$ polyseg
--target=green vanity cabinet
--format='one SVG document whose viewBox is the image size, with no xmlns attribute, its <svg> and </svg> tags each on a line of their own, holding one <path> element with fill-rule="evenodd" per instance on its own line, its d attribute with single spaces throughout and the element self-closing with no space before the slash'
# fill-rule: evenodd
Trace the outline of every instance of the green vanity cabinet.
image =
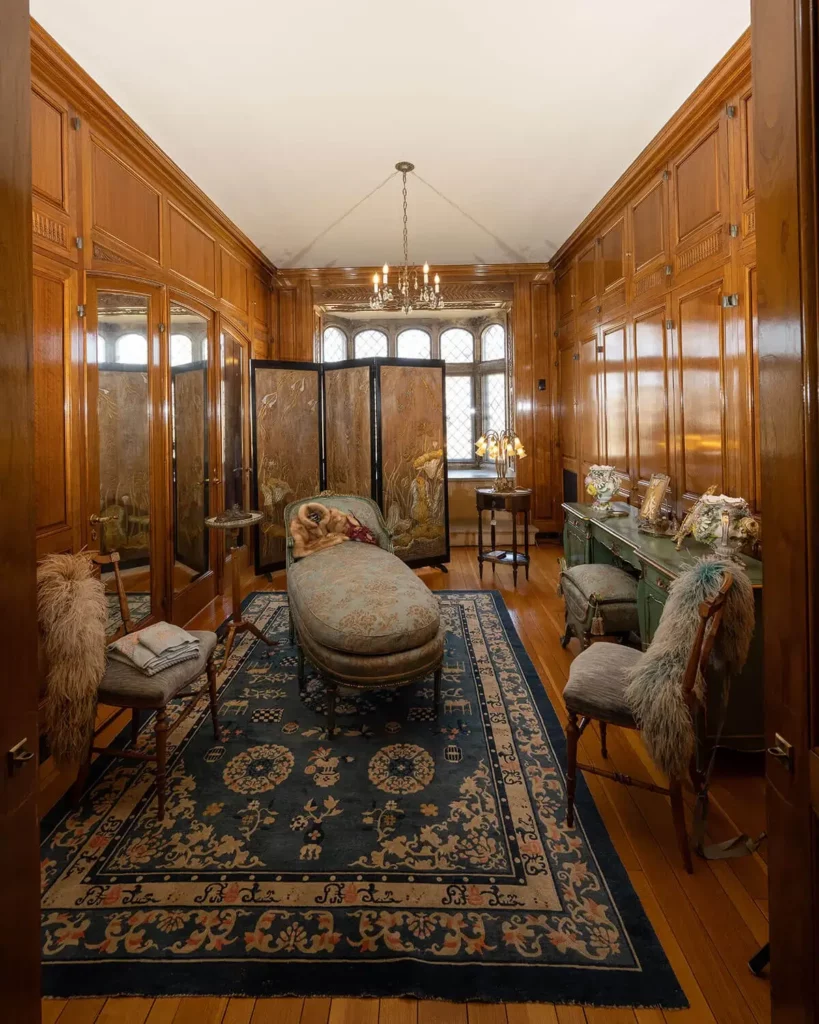
<svg viewBox="0 0 819 1024">
<path fill-rule="evenodd" d="M 677 551 L 671 538 L 640 533 L 637 528 L 637 509 L 624 504 L 615 504 L 616 509 L 628 513 L 621 517 L 606 517 L 594 511 L 591 505 L 564 502 L 564 549 L 568 566 L 589 562 L 613 564 L 633 573 L 638 579 L 638 614 L 643 650 L 650 643 L 658 626 L 671 582 L 696 558 L 710 552 L 708 548 L 687 538 L 681 551 Z M 735 749 L 755 750 L 764 748 L 762 649 L 762 565 L 758 560 L 741 556 L 754 590 L 756 618 L 756 627 L 747 663 L 741 675 L 733 681 L 721 744 Z M 705 717 L 697 723 L 699 741 L 706 747 L 715 740 L 719 717 L 720 686 L 709 687 Z"/>
</svg>

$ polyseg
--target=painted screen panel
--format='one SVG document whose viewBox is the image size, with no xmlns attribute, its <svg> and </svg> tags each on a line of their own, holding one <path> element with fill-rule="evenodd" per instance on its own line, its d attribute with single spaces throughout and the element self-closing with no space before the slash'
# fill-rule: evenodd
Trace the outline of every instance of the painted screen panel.
<svg viewBox="0 0 819 1024">
<path fill-rule="evenodd" d="M 444 364 L 440 360 L 414 365 L 392 360 L 378 363 L 378 406 L 379 498 L 384 517 L 393 534 L 395 553 L 405 561 L 415 565 L 441 563 L 449 560 L 448 508 L 446 464 L 446 426 L 444 388 Z"/>
<path fill-rule="evenodd" d="M 321 469 L 321 416 L 320 367 L 316 365 L 267 361 L 252 361 L 251 369 L 254 451 L 254 492 L 258 509 L 264 513 L 264 520 L 259 524 L 255 563 L 256 573 L 283 568 L 285 561 L 285 539 L 284 508 L 291 501 L 317 494 L 322 490 Z"/>
<path fill-rule="evenodd" d="M 326 472 L 326 487 L 335 493 L 374 497 L 374 487 L 372 379 L 372 363 L 364 365 L 324 368 L 324 405 Z"/>
</svg>

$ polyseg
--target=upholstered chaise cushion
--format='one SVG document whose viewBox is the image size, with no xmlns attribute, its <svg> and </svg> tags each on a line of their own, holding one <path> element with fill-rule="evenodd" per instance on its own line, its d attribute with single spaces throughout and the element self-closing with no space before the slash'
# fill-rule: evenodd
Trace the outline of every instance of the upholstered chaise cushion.
<svg viewBox="0 0 819 1024">
<path fill-rule="evenodd" d="M 379 547 L 350 541 L 317 553 L 295 563 L 288 569 L 288 596 L 300 638 L 308 636 L 322 647 L 354 655 L 375 655 L 392 654 L 423 646 L 436 637 L 441 623 L 437 599 L 420 579 L 397 557 Z"/>
<path fill-rule="evenodd" d="M 171 667 L 151 677 L 146 676 L 136 668 L 122 662 L 110 660 L 98 691 L 98 698 L 101 703 L 119 706 L 160 707 L 200 676 L 205 670 L 207 660 L 216 646 L 217 637 L 215 632 L 191 630 L 190 634 L 200 641 L 199 657 Z"/>
<path fill-rule="evenodd" d="M 603 632 L 609 633 L 637 631 L 639 627 L 637 615 L 637 581 L 631 573 L 612 565 L 599 563 L 574 566 L 561 574 L 561 582 L 569 618 L 579 624 L 585 622 L 590 613 L 590 604 L 593 596 L 599 614 L 603 621 Z"/>
<path fill-rule="evenodd" d="M 572 663 L 568 682 L 563 692 L 564 701 L 568 709 L 584 716 L 623 726 L 634 726 L 634 719 L 624 697 L 630 671 L 634 669 L 643 656 L 639 650 L 613 643 L 597 642 L 577 656 Z"/>
</svg>

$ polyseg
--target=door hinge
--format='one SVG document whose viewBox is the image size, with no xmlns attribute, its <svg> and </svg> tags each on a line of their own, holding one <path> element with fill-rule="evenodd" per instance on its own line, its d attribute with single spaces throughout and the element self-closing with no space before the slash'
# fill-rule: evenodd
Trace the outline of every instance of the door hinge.
<svg viewBox="0 0 819 1024">
<path fill-rule="evenodd" d="M 726 115 L 729 119 L 733 119 L 736 114 L 736 108 L 733 104 L 726 105 Z"/>
<path fill-rule="evenodd" d="M 83 250 L 84 241 L 82 236 L 77 236 L 75 239 L 76 248 L 79 250 Z"/>
<path fill-rule="evenodd" d="M 726 308 L 731 307 L 735 307 L 739 305 L 739 296 L 737 292 L 732 294 L 723 296 L 721 302 L 722 307 Z"/>
<path fill-rule="evenodd" d="M 71 118 L 71 125 L 72 129 L 76 131 L 80 130 L 81 126 L 81 121 L 80 117 L 76 116 Z"/>
<path fill-rule="evenodd" d="M 739 225 L 735 223 L 731 223 L 729 226 L 729 235 L 732 237 L 738 237 L 739 233 Z"/>
<path fill-rule="evenodd" d="M 662 174 L 662 179 L 667 182 L 670 178 L 670 173 L 667 169 L 665 170 L 664 170 Z"/>
<path fill-rule="evenodd" d="M 672 264 L 666 264 L 664 267 L 665 275 L 667 276 L 671 276 L 673 272 L 673 269 Z"/>
<path fill-rule="evenodd" d="M 80 318 L 84 318 L 86 311 L 84 303 L 77 306 L 77 313 Z"/>
<path fill-rule="evenodd" d="M 790 774 L 794 772 L 794 753 L 792 744 L 785 740 L 781 735 L 777 733 L 774 738 L 775 746 L 768 748 L 767 753 L 782 763 Z"/>
<path fill-rule="evenodd" d="M 673 330 L 674 328 L 674 321 L 670 319 L 666 319 L 665 324 L 666 330 Z"/>
<path fill-rule="evenodd" d="M 158 330 L 160 333 L 164 333 L 166 329 L 166 325 L 164 323 L 160 323 L 156 326 L 158 326 Z"/>
<path fill-rule="evenodd" d="M 579 355 L 578 353 L 574 353 L 573 356 L 573 360 L 575 361 L 579 361 Z"/>
</svg>

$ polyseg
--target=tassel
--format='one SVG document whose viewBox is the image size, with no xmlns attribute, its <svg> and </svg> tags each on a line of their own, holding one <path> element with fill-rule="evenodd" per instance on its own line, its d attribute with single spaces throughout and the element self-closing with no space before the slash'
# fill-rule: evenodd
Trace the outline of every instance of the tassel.
<svg viewBox="0 0 819 1024">
<path fill-rule="evenodd" d="M 564 594 L 563 588 L 562 581 L 559 581 L 556 587 L 556 593 L 558 597 L 563 597 L 563 592 Z"/>
<path fill-rule="evenodd" d="M 595 636 L 604 636 L 604 626 L 603 619 L 599 612 L 599 606 L 595 602 L 595 613 L 592 621 L 591 634 Z"/>
</svg>

